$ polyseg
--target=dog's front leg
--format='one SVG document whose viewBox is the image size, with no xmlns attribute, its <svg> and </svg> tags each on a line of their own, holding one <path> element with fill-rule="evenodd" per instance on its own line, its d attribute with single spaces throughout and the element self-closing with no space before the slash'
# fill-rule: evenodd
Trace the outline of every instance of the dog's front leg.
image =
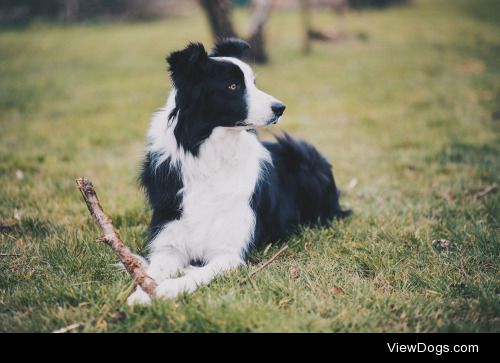
<svg viewBox="0 0 500 363">
<path fill-rule="evenodd" d="M 150 256 L 150 264 L 146 271 L 148 275 L 152 277 L 157 283 L 161 284 L 161 282 L 183 271 L 188 262 L 188 259 L 176 249 L 172 247 L 163 247 L 165 248 L 155 250 Z M 138 304 L 146 304 L 150 303 L 150 296 L 139 287 L 137 287 L 135 291 L 128 297 L 127 302 L 129 305 Z"/>
<path fill-rule="evenodd" d="M 159 284 L 156 291 L 158 297 L 169 298 L 175 298 L 180 292 L 193 292 L 201 285 L 207 284 L 217 276 L 228 270 L 242 266 L 244 262 L 239 255 L 225 254 L 213 256 L 205 266 L 196 269 L 192 269 L 183 276 L 178 278 L 168 279 Z"/>
<path fill-rule="evenodd" d="M 148 275 L 152 277 L 158 284 L 184 270 L 184 267 L 188 265 L 190 259 L 175 246 L 176 241 L 183 236 L 181 225 L 173 223 L 159 233 L 151 243 L 151 253 L 149 256 L 150 263 L 146 271 Z M 137 304 L 150 304 L 151 298 L 139 286 L 128 298 L 126 302 L 130 305 Z"/>
</svg>

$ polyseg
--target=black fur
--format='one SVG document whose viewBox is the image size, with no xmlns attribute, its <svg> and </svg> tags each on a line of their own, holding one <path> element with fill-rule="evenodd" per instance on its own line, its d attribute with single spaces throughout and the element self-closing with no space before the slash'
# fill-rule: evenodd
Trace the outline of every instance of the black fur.
<svg viewBox="0 0 500 363">
<path fill-rule="evenodd" d="M 256 218 L 253 245 L 258 246 L 286 238 L 301 225 L 326 225 L 334 218 L 345 218 L 350 212 L 341 211 L 338 192 L 329 163 L 312 145 L 283 134 L 275 143 L 263 142 L 264 147 L 271 153 L 272 164 L 264 163 L 260 179 L 255 188 L 251 201 Z M 168 119 L 177 118 L 174 134 L 177 142 L 186 151 L 197 157 L 200 145 L 211 135 L 214 128 L 221 126 L 238 126 L 241 121 L 246 119 L 248 114 L 244 76 L 240 68 L 235 64 L 210 58 L 202 45 L 198 43 L 192 43 L 183 50 L 173 53 L 167 58 L 173 83 L 177 89 L 176 104 Z M 148 153 L 143 164 L 140 181 L 146 192 L 153 212 L 150 228 L 150 238 L 154 238 L 158 232 L 166 223 L 180 218 L 182 214 L 182 193 L 183 183 L 181 170 L 168 159 L 156 166 L 159 155 Z M 217 43 L 210 56 L 226 56 L 239 57 L 248 46 L 245 42 L 232 39 Z M 237 84 L 236 90 L 228 90 L 228 85 Z"/>
<path fill-rule="evenodd" d="M 241 58 L 246 50 L 250 48 L 250 45 L 246 42 L 242 40 L 233 38 L 228 38 L 224 39 L 218 40 L 214 47 L 210 56 L 215 57 L 233 57 L 238 59 L 242 59 Z"/>
<path fill-rule="evenodd" d="M 295 231 L 301 225 L 327 225 L 333 218 L 344 218 L 350 215 L 350 211 L 342 211 L 339 205 L 339 196 L 330 165 L 326 159 L 311 145 L 303 141 L 297 140 L 285 133 L 283 136 L 278 137 L 276 143 L 266 142 L 262 144 L 270 151 L 272 158 L 272 165 L 267 165 L 262 174 L 260 182 L 256 187 L 252 200 L 252 207 L 256 214 L 256 224 L 254 236 L 254 244 L 258 247 L 285 238 Z"/>
<path fill-rule="evenodd" d="M 176 106 L 169 116 L 171 118 L 178 116 L 178 121 L 174 131 L 176 139 L 183 148 L 196 156 L 200 145 L 211 133 L 215 127 L 224 126 L 235 126 L 239 122 L 246 119 L 248 113 L 246 99 L 244 76 L 240 68 L 232 63 L 217 61 L 209 58 L 202 44 L 193 43 L 181 51 L 172 53 L 166 60 L 169 64 L 172 80 L 177 89 Z M 227 87 L 234 83 L 237 88 L 233 92 Z"/>
<path fill-rule="evenodd" d="M 153 239 L 165 224 L 173 220 L 180 218 L 182 211 L 181 205 L 182 199 L 182 195 L 178 192 L 183 188 L 182 175 L 176 166 L 171 164 L 170 157 L 156 167 L 157 154 L 147 152 L 142 168 L 140 176 L 140 182 L 147 194 L 148 200 L 153 212 L 149 230 L 149 240 Z"/>
</svg>

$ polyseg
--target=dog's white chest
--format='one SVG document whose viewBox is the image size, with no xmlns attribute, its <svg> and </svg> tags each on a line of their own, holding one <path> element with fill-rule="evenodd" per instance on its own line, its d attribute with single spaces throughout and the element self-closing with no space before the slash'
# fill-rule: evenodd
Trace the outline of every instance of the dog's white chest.
<svg viewBox="0 0 500 363">
<path fill-rule="evenodd" d="M 259 176 L 262 160 L 267 158 L 267 152 L 254 136 L 245 131 L 237 131 L 220 128 L 216 128 L 211 135 L 200 148 L 199 157 L 189 157 L 184 160 L 182 168 L 184 186 L 183 190 L 184 198 L 184 207 L 188 207 L 188 203 L 192 200 L 199 208 L 206 201 L 215 202 L 219 204 L 227 202 L 235 202 L 239 200 L 248 204 L 248 200 L 251 196 Z"/>
<path fill-rule="evenodd" d="M 182 193 L 182 215 L 179 222 L 188 227 L 189 238 L 187 248 L 191 255 L 202 257 L 209 251 L 232 250 L 241 250 L 245 248 L 252 236 L 255 220 L 255 216 L 250 204 L 252 196 L 259 178 L 263 161 L 269 159 L 269 154 L 255 136 L 245 131 L 216 128 L 208 139 L 201 145 L 198 157 L 189 156 L 184 159 L 182 163 L 183 186 Z"/>
</svg>

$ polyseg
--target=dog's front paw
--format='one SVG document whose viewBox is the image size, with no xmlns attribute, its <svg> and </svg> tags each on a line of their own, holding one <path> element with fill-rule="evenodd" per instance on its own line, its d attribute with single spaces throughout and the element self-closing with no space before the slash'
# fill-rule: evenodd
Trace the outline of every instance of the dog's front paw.
<svg viewBox="0 0 500 363">
<path fill-rule="evenodd" d="M 139 287 L 135 290 L 135 292 L 130 295 L 127 300 L 127 303 L 129 306 L 138 304 L 145 305 L 150 304 L 151 300 L 150 296 L 146 293 Z"/>
<path fill-rule="evenodd" d="M 181 278 L 176 278 L 170 279 L 165 280 L 157 287 L 156 292 L 157 296 L 163 298 L 172 299 L 176 297 L 181 293 L 189 290 L 186 285 L 185 279 Z"/>
</svg>

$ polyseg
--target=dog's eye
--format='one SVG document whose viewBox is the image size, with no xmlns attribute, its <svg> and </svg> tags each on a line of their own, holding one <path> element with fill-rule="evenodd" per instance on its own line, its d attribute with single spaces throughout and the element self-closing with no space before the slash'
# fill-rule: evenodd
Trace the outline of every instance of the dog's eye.
<svg viewBox="0 0 500 363">
<path fill-rule="evenodd" d="M 235 91 L 237 88 L 237 84 L 235 83 L 233 83 L 229 85 L 228 88 L 230 91 Z"/>
</svg>

